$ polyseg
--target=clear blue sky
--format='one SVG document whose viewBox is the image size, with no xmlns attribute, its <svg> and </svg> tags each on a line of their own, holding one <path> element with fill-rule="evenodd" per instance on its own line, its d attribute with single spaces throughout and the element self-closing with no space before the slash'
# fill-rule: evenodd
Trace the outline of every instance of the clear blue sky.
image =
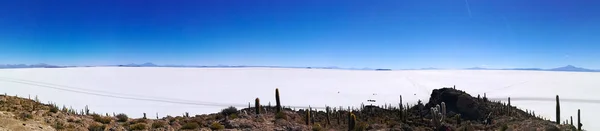
<svg viewBox="0 0 600 131">
<path fill-rule="evenodd" d="M 515 67 L 530 67 L 551 68 L 570 64 L 600 70 L 600 3 L 593 0 L 433 0 L 221 0 L 7 0 L 0 0 L 0 64 L 27 64 L 44 63 L 62 65 L 97 65 L 151 62 L 159 64 L 214 65 L 223 64 L 234 65 L 324 66 L 388 68 L 411 68 L 434 67 L 445 68 L 486 67 L 494 68 Z"/>
</svg>

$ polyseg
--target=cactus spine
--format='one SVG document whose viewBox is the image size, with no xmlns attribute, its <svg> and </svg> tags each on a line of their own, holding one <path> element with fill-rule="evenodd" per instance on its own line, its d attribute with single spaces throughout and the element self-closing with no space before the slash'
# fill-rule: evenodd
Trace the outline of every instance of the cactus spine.
<svg viewBox="0 0 600 131">
<path fill-rule="evenodd" d="M 260 109 L 261 109 L 260 105 L 260 101 L 259 98 L 256 98 L 255 101 L 255 114 L 259 115 L 260 113 Z"/>
<path fill-rule="evenodd" d="M 276 88 L 276 111 L 278 114 L 281 110 L 280 97 L 280 96 L 278 88 Z"/>
<path fill-rule="evenodd" d="M 559 97 L 560 96 L 556 95 L 556 124 L 560 124 L 560 119 L 561 121 L 560 116 L 560 110 Z"/>
</svg>

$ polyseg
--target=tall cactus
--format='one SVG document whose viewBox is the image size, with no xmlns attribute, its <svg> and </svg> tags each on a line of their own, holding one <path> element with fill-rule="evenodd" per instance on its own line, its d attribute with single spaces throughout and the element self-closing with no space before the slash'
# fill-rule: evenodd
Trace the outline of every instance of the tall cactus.
<svg viewBox="0 0 600 131">
<path fill-rule="evenodd" d="M 511 101 L 509 96 L 508 98 L 508 102 L 507 106 L 509 106 L 505 108 L 507 108 L 507 112 L 510 117 L 511 113 Z"/>
<path fill-rule="evenodd" d="M 310 120 L 312 125 L 316 124 L 315 123 L 315 114 L 317 113 L 316 110 L 313 114 L 312 109 L 312 107 L 311 109 L 309 105 L 309 111 L 311 112 L 310 116 L 311 114 L 311 119 Z"/>
<path fill-rule="evenodd" d="M 330 107 L 328 106 L 326 106 L 326 119 L 328 127 L 330 124 L 331 126 L 330 117 Z"/>
<path fill-rule="evenodd" d="M 559 97 L 560 96 L 556 95 L 556 124 L 560 124 L 560 119 L 561 121 L 560 116 L 560 110 Z"/>
<path fill-rule="evenodd" d="M 349 114 L 348 121 L 348 130 L 350 131 L 355 130 L 356 122 L 356 118 L 355 114 L 354 114 L 350 112 Z"/>
<path fill-rule="evenodd" d="M 306 113 L 305 119 L 306 117 L 305 123 L 306 125 L 310 125 L 310 121 L 311 119 L 310 114 L 311 116 L 310 111 L 310 107 L 308 110 L 307 108 L 305 115 Z"/>
<path fill-rule="evenodd" d="M 578 114 L 577 112 L 578 119 L 578 123 L 577 127 L 578 125 L 577 130 L 579 131 L 583 130 L 581 128 L 582 126 L 580 114 L 580 109 L 578 109 Z"/>
<path fill-rule="evenodd" d="M 256 98 L 255 101 L 255 114 L 259 115 L 260 113 L 261 107 L 260 106 L 260 102 L 259 98 Z"/>
<path fill-rule="evenodd" d="M 90 115 L 89 111 L 90 111 L 87 105 L 85 107 L 85 115 Z"/>
<path fill-rule="evenodd" d="M 573 118 L 574 117 L 570 116 L 570 125 L 574 126 L 572 125 L 574 125 L 573 122 Z"/>
<path fill-rule="evenodd" d="M 511 105 L 511 101 L 509 96 L 508 98 L 508 105 L 510 108 Z"/>
<path fill-rule="evenodd" d="M 340 114 L 342 113 L 338 110 L 335 114 L 337 118 L 337 124 L 340 125 L 341 125 L 341 121 L 342 117 Z"/>
<path fill-rule="evenodd" d="M 441 111 L 442 117 L 446 117 L 446 112 L 447 114 L 446 110 L 446 106 L 445 102 L 442 102 L 441 105 Z"/>
<path fill-rule="evenodd" d="M 278 88 L 277 87 L 275 92 L 276 96 L 276 111 L 278 114 L 281 110 L 280 97 L 280 96 Z"/>
</svg>

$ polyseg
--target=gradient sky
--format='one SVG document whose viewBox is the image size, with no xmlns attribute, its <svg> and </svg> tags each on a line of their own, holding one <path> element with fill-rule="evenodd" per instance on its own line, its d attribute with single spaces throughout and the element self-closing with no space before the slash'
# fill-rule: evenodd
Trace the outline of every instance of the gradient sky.
<svg viewBox="0 0 600 131">
<path fill-rule="evenodd" d="M 98 65 L 152 62 L 158 64 L 215 65 L 221 64 L 234 65 L 322 66 L 388 68 L 420 68 L 427 67 L 450 68 L 482 67 L 495 68 L 528 67 L 550 68 L 569 65 L 600 69 L 600 2 L 591 0 L 392 0 L 159 0 L 0 0 L 0 64 L 27 64 L 44 63 L 60 65 Z"/>
</svg>

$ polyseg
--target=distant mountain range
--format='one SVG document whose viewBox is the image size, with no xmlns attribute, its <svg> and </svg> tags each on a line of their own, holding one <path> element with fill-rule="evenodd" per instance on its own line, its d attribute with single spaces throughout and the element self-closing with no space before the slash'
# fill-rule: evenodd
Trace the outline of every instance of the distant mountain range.
<svg viewBox="0 0 600 131">
<path fill-rule="evenodd" d="M 270 68 L 293 68 L 316 69 L 334 69 L 357 70 L 370 70 L 385 71 L 389 71 L 393 69 L 377 68 L 344 68 L 332 66 L 333 67 L 303 67 L 281 66 L 255 66 L 237 65 L 231 66 L 233 65 L 223 65 L 209 66 L 187 65 L 158 65 L 153 63 L 147 62 L 148 63 L 137 64 L 131 63 L 133 64 L 119 65 L 110 65 L 108 66 L 127 67 L 179 67 L 202 68 L 249 68 L 253 67 Z M 503 69 L 485 68 L 480 67 L 464 68 L 466 70 L 517 70 L 540 71 L 558 71 L 581 72 L 600 72 L 600 70 L 588 69 L 571 65 L 567 65 L 567 66 L 555 68 L 548 69 L 536 68 L 507 68 Z M 5 68 L 56 68 L 79 67 L 93 67 L 91 66 L 61 66 L 53 65 L 42 63 L 38 64 L 34 64 L 30 65 L 22 64 L 10 64 L 0 65 L 0 69 Z M 442 68 L 438 68 L 428 67 L 430 68 L 410 69 L 403 69 L 406 70 L 442 70 Z"/>
<path fill-rule="evenodd" d="M 39 64 L 34 64 L 30 65 L 22 64 L 10 64 L 0 65 L 0 68 L 59 68 L 70 67 L 68 66 L 60 66 L 52 65 L 41 63 Z"/>
<path fill-rule="evenodd" d="M 600 70 L 589 69 L 578 67 L 571 65 L 567 65 L 567 66 L 555 68 L 548 69 L 536 68 L 513 68 L 499 69 L 483 68 L 477 67 L 469 68 L 465 68 L 468 70 L 520 70 L 539 71 L 560 71 L 579 72 L 600 72 Z"/>
</svg>

